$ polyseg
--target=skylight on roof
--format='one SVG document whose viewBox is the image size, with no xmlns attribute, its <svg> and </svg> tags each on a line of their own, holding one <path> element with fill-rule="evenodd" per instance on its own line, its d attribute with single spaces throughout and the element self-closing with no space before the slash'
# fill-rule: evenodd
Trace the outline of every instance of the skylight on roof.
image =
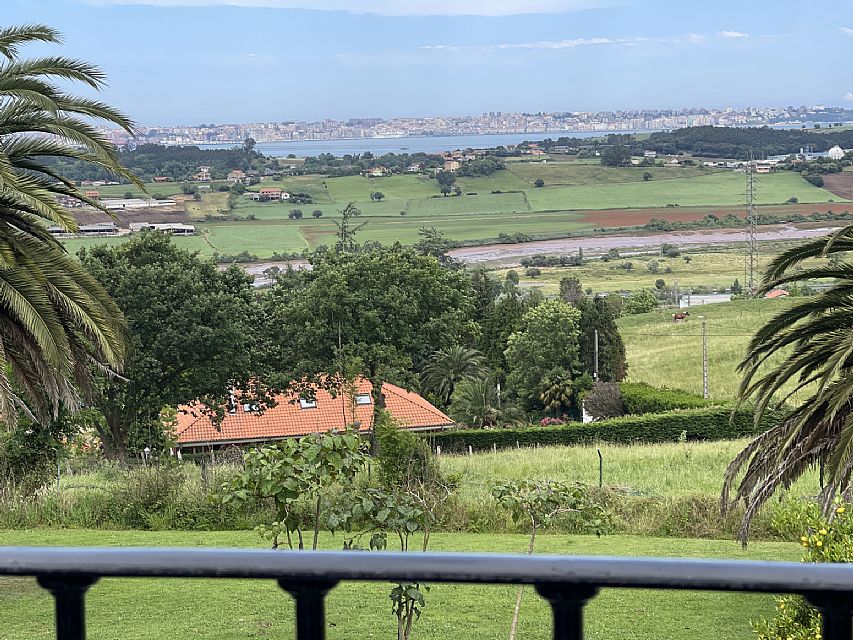
<svg viewBox="0 0 853 640">
<path fill-rule="evenodd" d="M 317 402 L 315 398 L 314 400 L 310 399 L 300 398 L 299 401 L 300 407 L 304 409 L 317 408 Z"/>
<path fill-rule="evenodd" d="M 370 405 L 372 403 L 370 394 L 358 394 L 356 397 L 356 405 Z"/>
</svg>

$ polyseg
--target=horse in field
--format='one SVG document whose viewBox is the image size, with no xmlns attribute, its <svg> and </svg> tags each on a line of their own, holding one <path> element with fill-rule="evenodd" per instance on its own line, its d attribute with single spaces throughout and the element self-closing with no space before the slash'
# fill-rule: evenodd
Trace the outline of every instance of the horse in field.
<svg viewBox="0 0 853 640">
<path fill-rule="evenodd" d="M 681 322 L 686 320 L 689 316 L 689 310 L 684 312 L 680 312 L 672 314 L 673 322 L 676 323 Z"/>
</svg>

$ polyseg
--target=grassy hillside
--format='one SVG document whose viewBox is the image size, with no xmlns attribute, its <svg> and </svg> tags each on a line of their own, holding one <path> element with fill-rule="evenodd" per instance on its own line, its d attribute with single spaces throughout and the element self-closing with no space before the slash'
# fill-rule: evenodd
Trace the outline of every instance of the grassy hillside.
<svg viewBox="0 0 853 640">
<path fill-rule="evenodd" d="M 771 300 L 761 299 L 707 305 L 690 308 L 690 317 L 686 322 L 673 324 L 670 310 L 655 311 L 651 313 L 624 317 L 619 320 L 619 328 L 626 345 L 629 381 L 646 382 L 653 385 L 684 389 L 694 393 L 702 393 L 702 344 L 700 315 L 704 315 L 707 322 L 710 396 L 714 399 L 729 400 L 735 397 L 740 381 L 737 365 L 742 360 L 749 342 L 755 331 L 773 315 L 790 305 L 793 301 L 782 299 Z"/>
</svg>

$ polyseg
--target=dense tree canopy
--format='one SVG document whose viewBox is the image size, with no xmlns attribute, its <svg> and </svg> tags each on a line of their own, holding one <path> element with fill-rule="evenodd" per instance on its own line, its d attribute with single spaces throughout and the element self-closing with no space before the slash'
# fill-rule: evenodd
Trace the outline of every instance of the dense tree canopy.
<svg viewBox="0 0 853 640">
<path fill-rule="evenodd" d="M 168 236 L 150 231 L 116 247 L 101 246 L 81 253 L 82 262 L 110 293 L 124 313 L 129 325 L 130 341 L 124 374 L 128 382 L 104 380 L 96 403 L 107 419 L 101 435 L 107 451 L 120 455 L 128 446 L 157 445 L 160 439 L 159 414 L 162 409 L 199 399 L 214 409 L 225 406 L 232 387 L 246 387 L 257 371 L 256 363 L 260 356 L 257 310 L 250 277 L 236 266 L 220 272 L 214 263 L 175 246 Z"/>
<path fill-rule="evenodd" d="M 560 301 L 550 300 L 542 303 L 526 312 L 520 321 L 520 329 L 509 336 L 506 352 L 508 371 L 507 381 L 527 408 L 537 408 L 545 379 L 555 371 L 572 379 L 580 370 L 578 347 L 579 328 L 581 313 L 570 305 Z"/>
<path fill-rule="evenodd" d="M 314 379 L 325 373 L 362 374 L 373 382 L 377 411 L 382 407 L 381 382 L 390 381 L 412 388 L 417 387 L 417 377 L 435 351 L 473 341 L 477 330 L 473 322 L 469 280 L 463 273 L 443 268 L 434 257 L 420 255 L 412 249 L 396 246 L 365 252 L 333 252 L 315 258 L 310 271 L 284 273 L 265 297 L 264 304 L 273 368 L 283 374 L 282 384 L 291 380 Z"/>
</svg>

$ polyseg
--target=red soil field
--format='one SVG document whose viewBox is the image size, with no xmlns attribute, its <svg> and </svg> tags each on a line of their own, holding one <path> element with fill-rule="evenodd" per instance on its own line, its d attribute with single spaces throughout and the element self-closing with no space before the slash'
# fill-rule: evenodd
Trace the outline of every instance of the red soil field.
<svg viewBox="0 0 853 640">
<path fill-rule="evenodd" d="M 836 195 L 843 198 L 853 200 L 853 172 L 845 172 L 841 173 L 824 175 L 824 188 Z"/>
</svg>

